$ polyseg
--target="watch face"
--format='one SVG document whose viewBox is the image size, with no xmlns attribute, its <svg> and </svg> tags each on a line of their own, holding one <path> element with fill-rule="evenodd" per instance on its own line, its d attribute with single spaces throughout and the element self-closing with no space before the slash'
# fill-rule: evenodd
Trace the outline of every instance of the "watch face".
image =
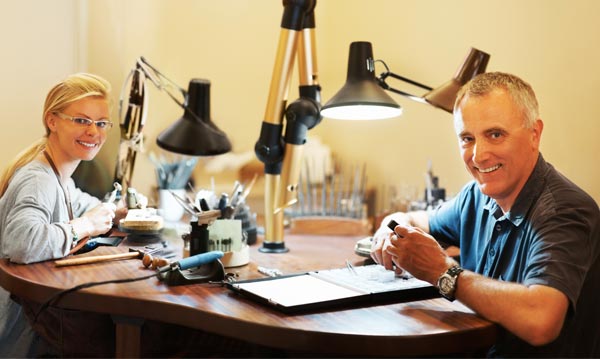
<svg viewBox="0 0 600 359">
<path fill-rule="evenodd" d="M 441 292 L 446 293 L 450 293 L 452 290 L 452 282 L 449 277 L 444 277 L 440 279 L 440 283 L 439 288 Z"/>
</svg>

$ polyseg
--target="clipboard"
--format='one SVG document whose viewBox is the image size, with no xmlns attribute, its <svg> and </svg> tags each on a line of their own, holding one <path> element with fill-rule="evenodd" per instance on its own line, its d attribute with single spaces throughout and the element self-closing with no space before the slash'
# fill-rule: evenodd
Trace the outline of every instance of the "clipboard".
<svg viewBox="0 0 600 359">
<path fill-rule="evenodd" d="M 437 289 L 427 282 L 421 281 L 413 277 L 405 278 L 398 277 L 380 286 L 361 286 L 360 280 L 355 284 L 350 284 L 345 280 L 339 281 L 333 275 L 348 270 L 348 268 L 339 268 L 323 271 L 313 271 L 283 276 L 233 282 L 227 283 L 227 287 L 234 292 L 262 304 L 288 314 L 346 306 L 409 301 L 439 297 Z M 354 268 L 360 270 L 371 266 L 363 266 Z"/>
</svg>

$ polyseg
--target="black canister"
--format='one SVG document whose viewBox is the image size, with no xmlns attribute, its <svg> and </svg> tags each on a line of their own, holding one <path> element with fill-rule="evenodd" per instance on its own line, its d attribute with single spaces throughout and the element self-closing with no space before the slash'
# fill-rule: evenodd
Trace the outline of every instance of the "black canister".
<svg viewBox="0 0 600 359">
<path fill-rule="evenodd" d="M 190 241 L 190 256 L 194 256 L 194 255 L 208 252 L 209 237 L 208 224 L 198 224 L 197 221 L 193 221 L 189 224 L 191 224 Z"/>
</svg>

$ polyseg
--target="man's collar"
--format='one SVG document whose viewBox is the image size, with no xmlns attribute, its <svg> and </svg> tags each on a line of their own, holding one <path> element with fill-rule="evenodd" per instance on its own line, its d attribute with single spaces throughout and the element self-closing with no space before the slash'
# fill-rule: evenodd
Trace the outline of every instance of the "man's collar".
<svg viewBox="0 0 600 359">
<path fill-rule="evenodd" d="M 503 215 L 502 211 L 496 201 L 490 198 L 488 202 L 484 205 L 484 209 L 488 210 L 498 220 L 504 217 L 510 221 L 516 226 L 519 226 L 524 219 L 531 206 L 540 195 L 544 187 L 545 178 L 544 174 L 547 172 L 548 165 L 540 152 L 535 166 L 530 176 L 515 201 L 509 212 Z"/>
</svg>

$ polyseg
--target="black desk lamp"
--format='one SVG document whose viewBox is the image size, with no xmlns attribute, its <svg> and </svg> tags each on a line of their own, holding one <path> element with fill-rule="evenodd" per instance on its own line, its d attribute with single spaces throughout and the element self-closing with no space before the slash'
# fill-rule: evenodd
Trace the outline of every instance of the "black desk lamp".
<svg viewBox="0 0 600 359">
<path fill-rule="evenodd" d="M 144 57 L 136 59 L 136 67 L 132 69 L 123 86 L 122 95 L 129 86 L 129 97 L 126 103 L 122 97 L 119 102 L 119 111 L 121 134 L 121 139 L 114 180 L 123 186 L 123 191 L 130 185 L 136 156 L 143 144 L 142 131 L 146 121 L 148 104 L 147 87 L 147 80 L 153 83 L 155 87 L 164 92 L 185 111 L 183 116 L 161 133 L 157 139 L 157 143 L 162 149 L 181 154 L 195 156 L 208 156 L 222 154 L 231 151 L 231 145 L 226 135 L 210 119 L 210 81 L 201 79 L 192 79 L 189 84 L 189 91 L 184 90 L 148 63 Z"/>
<path fill-rule="evenodd" d="M 157 144 L 165 150 L 181 154 L 193 156 L 209 156 L 222 154 L 231 151 L 231 145 L 226 135 L 220 130 L 216 126 L 211 120 L 210 111 L 210 81 L 202 79 L 192 79 L 189 84 L 187 102 L 187 106 L 183 106 L 185 114 L 157 136 Z"/>
<path fill-rule="evenodd" d="M 374 60 L 371 42 L 353 42 L 350 46 L 346 84 L 322 107 L 321 116 L 336 119 L 380 119 L 400 116 L 402 111 L 400 106 L 383 91 L 383 89 L 399 94 L 422 103 L 426 103 L 452 113 L 456 95 L 461 86 L 478 74 L 485 72 L 490 55 L 473 47 L 452 79 L 435 89 L 389 71 L 387 66 L 382 60 Z M 418 96 L 390 87 L 385 80 L 389 77 L 400 80 L 428 91 L 422 96 Z M 386 69 L 379 77 L 375 79 L 375 62 L 382 62 Z"/>
</svg>

